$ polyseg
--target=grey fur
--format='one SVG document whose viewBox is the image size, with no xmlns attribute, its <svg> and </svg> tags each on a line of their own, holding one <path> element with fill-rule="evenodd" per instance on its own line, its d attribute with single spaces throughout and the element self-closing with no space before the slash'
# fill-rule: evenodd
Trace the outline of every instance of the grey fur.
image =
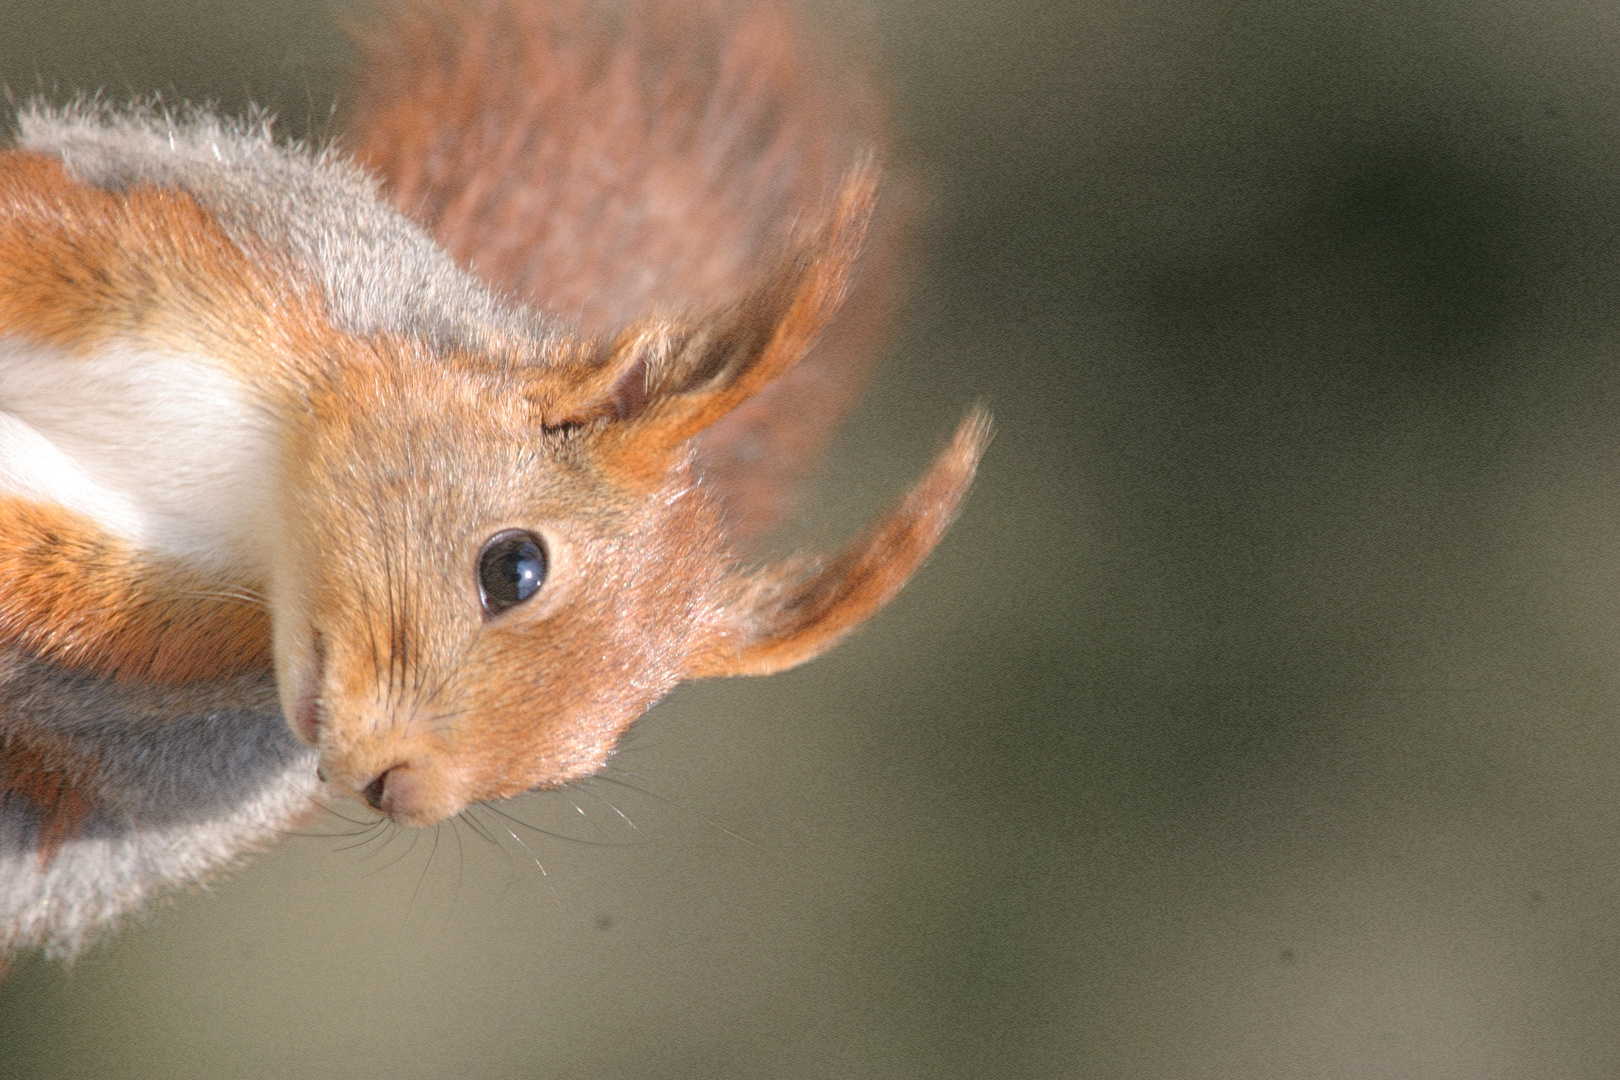
<svg viewBox="0 0 1620 1080">
<path fill-rule="evenodd" d="M 136 105 L 117 107 L 94 101 L 57 108 L 35 101 L 19 114 L 20 147 L 59 157 L 77 179 L 113 190 L 140 184 L 179 188 L 193 196 L 239 241 L 256 242 L 287 253 L 322 286 L 335 324 L 362 337 L 383 329 L 416 338 L 438 349 L 478 349 L 499 338 L 510 344 L 538 346 L 554 332 L 547 320 L 516 304 L 506 303 L 459 266 L 423 231 L 382 200 L 376 182 L 336 152 L 276 143 L 266 116 L 231 122 L 198 107 L 177 112 Z"/>
<path fill-rule="evenodd" d="M 168 689 L 88 677 L 13 650 L 0 653 L 0 717 L 26 717 L 27 726 L 84 749 L 95 760 L 94 810 L 47 864 L 41 863 L 39 811 L 15 796 L 0 798 L 0 956 L 19 948 L 40 947 L 57 959 L 71 958 L 98 934 L 117 925 L 148 900 L 179 887 L 194 886 L 276 840 L 318 808 L 314 752 L 293 739 L 278 709 L 273 679 L 266 674 Z"/>
</svg>

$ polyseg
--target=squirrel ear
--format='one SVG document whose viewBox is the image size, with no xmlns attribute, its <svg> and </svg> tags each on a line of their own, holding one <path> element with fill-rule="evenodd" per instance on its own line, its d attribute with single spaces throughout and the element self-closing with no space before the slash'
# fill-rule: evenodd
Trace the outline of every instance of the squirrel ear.
<svg viewBox="0 0 1620 1080">
<path fill-rule="evenodd" d="M 628 423 L 608 425 L 599 445 L 631 466 L 642 461 L 650 472 L 663 472 L 670 454 L 688 439 L 726 415 L 799 361 L 841 304 L 872 213 L 877 185 L 877 167 L 866 162 L 847 173 L 829 220 L 815 234 L 796 243 L 772 275 L 735 305 L 700 323 L 679 323 L 655 317 L 630 327 L 611 344 L 600 385 L 612 387 L 596 408 Z"/>
<path fill-rule="evenodd" d="M 752 583 L 717 647 L 692 667 L 689 678 L 769 674 L 798 665 L 830 649 L 891 599 L 934 549 L 960 507 L 991 434 L 990 414 L 980 406 L 963 418 L 950 443 L 899 505 L 864 539 L 808 575 L 791 564 L 764 571 Z"/>
</svg>

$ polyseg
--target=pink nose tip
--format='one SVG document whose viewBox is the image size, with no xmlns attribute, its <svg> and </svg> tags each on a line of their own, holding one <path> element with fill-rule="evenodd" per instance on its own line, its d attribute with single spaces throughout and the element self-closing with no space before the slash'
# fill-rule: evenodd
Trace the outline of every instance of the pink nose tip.
<svg viewBox="0 0 1620 1080">
<path fill-rule="evenodd" d="M 408 763 L 401 763 L 381 772 L 357 792 L 360 798 L 372 808 L 402 825 L 417 827 L 433 824 L 460 810 L 460 803 L 448 803 L 441 797 L 445 794 Z"/>
</svg>

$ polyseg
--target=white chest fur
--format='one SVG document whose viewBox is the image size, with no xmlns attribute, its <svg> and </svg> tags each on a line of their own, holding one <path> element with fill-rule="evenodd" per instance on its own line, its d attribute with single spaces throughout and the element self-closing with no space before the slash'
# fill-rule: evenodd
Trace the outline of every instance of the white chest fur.
<svg viewBox="0 0 1620 1080">
<path fill-rule="evenodd" d="M 261 579 L 269 555 L 277 446 L 270 417 L 255 407 L 242 385 L 207 359 L 167 353 L 142 346 L 112 345 L 87 358 L 12 337 L 0 340 L 0 490 L 85 515 L 141 548 L 229 574 Z"/>
</svg>

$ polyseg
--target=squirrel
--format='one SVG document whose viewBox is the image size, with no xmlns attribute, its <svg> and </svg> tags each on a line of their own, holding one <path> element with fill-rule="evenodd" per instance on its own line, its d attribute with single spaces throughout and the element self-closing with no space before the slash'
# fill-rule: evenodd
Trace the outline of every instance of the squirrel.
<svg viewBox="0 0 1620 1080">
<path fill-rule="evenodd" d="M 0 163 L 0 956 L 31 947 L 67 959 L 154 896 L 205 880 L 317 813 L 328 794 L 350 794 L 400 826 L 433 826 L 475 803 L 566 784 L 601 770 L 627 727 L 681 680 L 778 672 L 823 653 L 890 600 L 931 552 L 961 505 L 989 436 L 988 414 L 974 408 L 911 492 L 864 537 L 833 557 L 748 562 L 744 546 L 778 520 L 790 489 L 853 398 L 882 321 L 892 243 L 875 214 L 881 122 L 858 80 L 817 60 L 793 11 L 770 0 L 395 0 L 358 33 L 360 62 L 346 138 L 326 150 L 276 142 L 265 116 L 229 121 L 202 109 L 26 104 Z"/>
</svg>

